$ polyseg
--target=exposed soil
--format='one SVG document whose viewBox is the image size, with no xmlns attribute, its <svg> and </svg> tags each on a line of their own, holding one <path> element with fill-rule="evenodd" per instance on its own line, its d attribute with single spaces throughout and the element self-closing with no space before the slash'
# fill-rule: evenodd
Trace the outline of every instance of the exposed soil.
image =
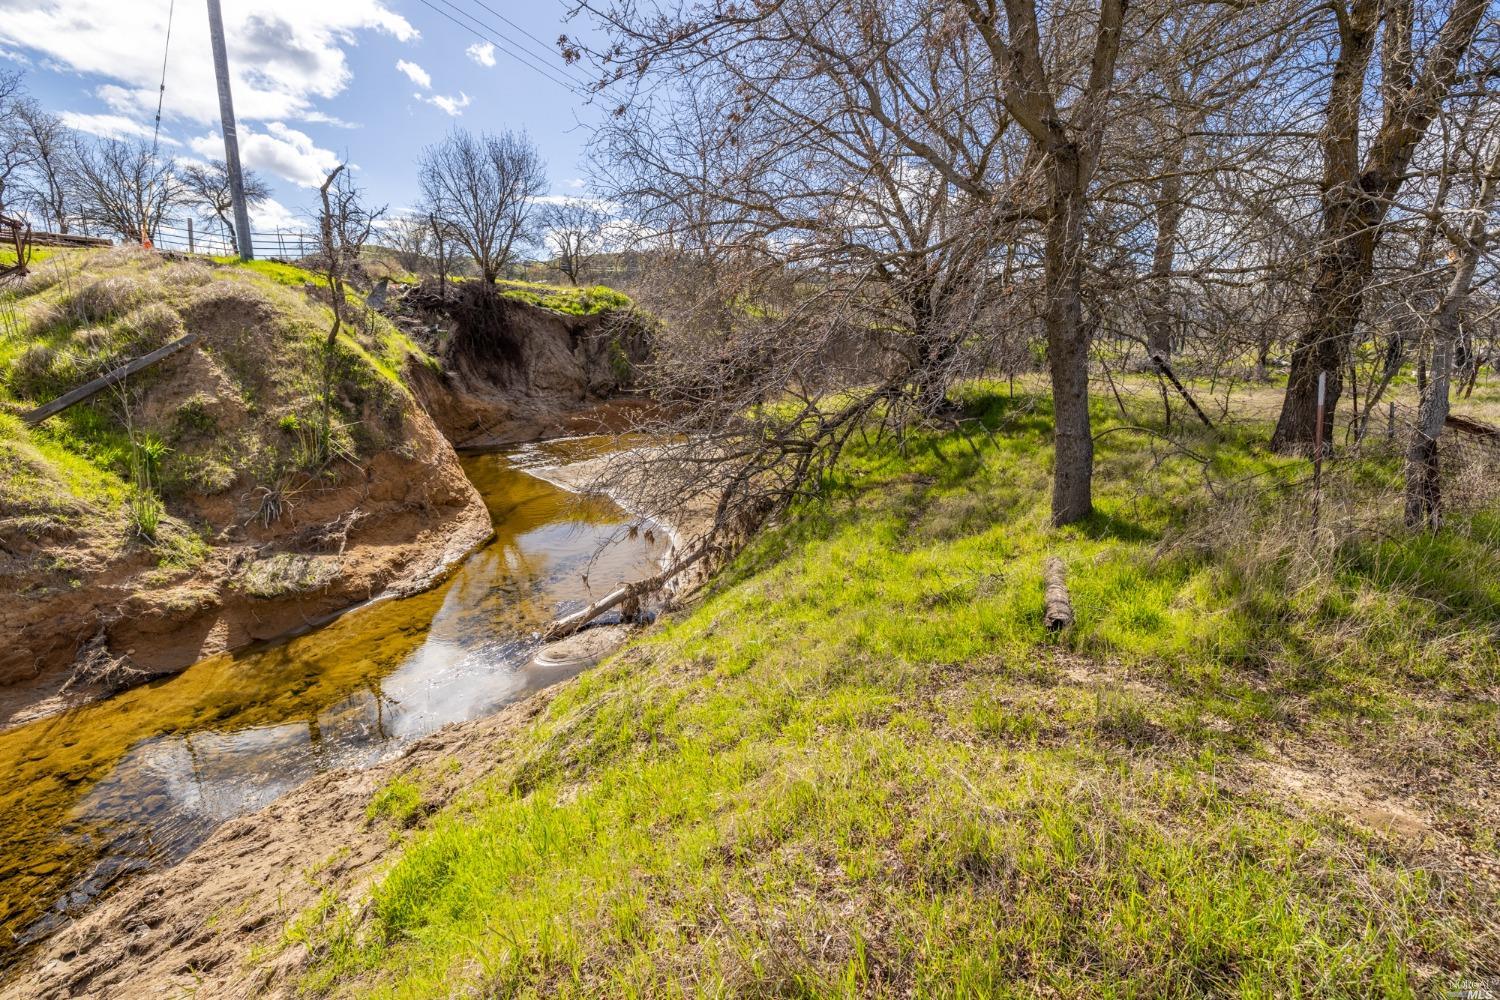
<svg viewBox="0 0 1500 1000">
<path fill-rule="evenodd" d="M 440 357 L 441 371 L 411 365 L 406 379 L 444 434 L 459 448 L 486 449 L 568 434 L 599 433 L 622 429 L 632 405 L 645 406 L 646 402 L 617 398 L 632 389 L 632 370 L 646 357 L 648 338 L 640 321 L 626 314 L 606 313 L 578 317 L 508 299 L 472 286 L 461 286 L 442 299 L 426 287 L 393 292 L 385 311 L 396 324 Z M 599 409 L 598 402 L 615 398 L 613 408 Z"/>
<path fill-rule="evenodd" d="M 44 521 L 31 517 L 0 518 L 0 631 L 11 640 L 0 651 L 0 731 L 105 695 L 124 686 L 179 671 L 205 656 L 309 628 L 367 600 L 421 590 L 489 536 L 489 520 L 482 502 L 459 468 L 453 446 L 484 449 L 551 436 L 608 432 L 624 428 L 641 401 L 599 402 L 625 389 L 647 339 L 638 321 L 609 314 L 573 316 L 496 296 L 486 289 L 459 289 L 442 298 L 421 289 L 402 289 L 387 301 L 387 315 L 441 359 L 437 369 L 411 359 L 402 375 L 413 395 L 366 404 L 361 426 L 378 427 L 386 442 L 363 457 L 270 489 L 244 469 L 226 469 L 233 483 L 211 491 L 183 490 L 173 497 L 169 511 L 207 539 L 207 553 L 184 568 L 165 563 L 157 547 L 125 542 L 119 517 L 82 507 Z M 265 332 L 288 306 L 250 289 L 212 285 L 181 311 L 203 342 L 155 368 L 136 417 L 144 427 L 173 428 L 189 406 L 218 443 L 279 432 L 270 421 L 276 398 L 275 351 Z M 196 444 L 191 435 L 177 449 L 186 456 Z M 169 277 L 197 265 L 169 265 Z M 246 398 L 254 398 L 262 413 L 247 411 Z"/>
<path fill-rule="evenodd" d="M 409 420 L 412 446 L 406 456 L 388 451 L 304 492 L 293 512 L 272 526 L 236 523 L 232 509 L 209 521 L 222 527 L 204 562 L 189 571 L 163 570 L 151 549 L 116 546 L 111 524 L 51 538 L 0 536 L 6 555 L 0 569 L 12 598 L 0 599 L 0 630 L 15 640 L 0 652 L 0 727 L 6 729 L 108 694 L 121 686 L 180 671 L 206 656 L 309 628 L 365 601 L 423 590 L 490 536 L 490 519 L 482 501 L 462 473 L 453 450 L 424 416 L 415 411 Z M 78 586 L 59 585 L 54 567 L 61 559 Z M 86 669 L 103 654 L 114 674 L 102 677 Z"/>
</svg>

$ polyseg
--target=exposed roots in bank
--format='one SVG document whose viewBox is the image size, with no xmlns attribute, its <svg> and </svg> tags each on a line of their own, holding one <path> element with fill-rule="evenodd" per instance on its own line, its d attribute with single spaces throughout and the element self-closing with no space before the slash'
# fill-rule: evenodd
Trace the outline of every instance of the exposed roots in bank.
<svg viewBox="0 0 1500 1000">
<path fill-rule="evenodd" d="M 70 674 L 59 690 L 64 695 L 80 687 L 93 688 L 112 693 L 141 683 L 152 675 L 137 667 L 128 655 L 116 655 L 110 652 L 107 630 L 101 627 L 94 637 L 79 650 Z"/>
</svg>

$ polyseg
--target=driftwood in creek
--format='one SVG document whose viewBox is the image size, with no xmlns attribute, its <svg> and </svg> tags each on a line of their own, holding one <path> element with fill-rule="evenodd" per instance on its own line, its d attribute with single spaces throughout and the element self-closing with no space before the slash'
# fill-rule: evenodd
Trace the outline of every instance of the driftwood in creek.
<svg viewBox="0 0 1500 1000">
<path fill-rule="evenodd" d="M 706 542 L 699 542 L 692 550 L 660 573 L 648 578 L 623 585 L 601 599 L 579 611 L 556 620 L 542 633 L 542 641 L 553 642 L 573 634 L 595 619 L 618 606 L 625 605 L 630 608 L 638 608 L 639 599 L 660 589 L 673 578 L 701 560 L 710 550 Z"/>
</svg>

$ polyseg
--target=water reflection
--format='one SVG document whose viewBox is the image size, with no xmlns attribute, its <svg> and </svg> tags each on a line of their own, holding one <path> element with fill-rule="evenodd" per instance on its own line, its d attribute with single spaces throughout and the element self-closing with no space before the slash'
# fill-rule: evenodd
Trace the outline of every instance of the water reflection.
<svg viewBox="0 0 1500 1000">
<path fill-rule="evenodd" d="M 567 671 L 532 664 L 533 632 L 539 625 L 627 580 L 650 574 L 661 555 L 656 543 L 620 530 L 628 516 L 607 501 L 575 497 L 523 472 L 517 465 L 574 456 L 602 447 L 597 439 L 529 450 L 524 456 L 481 455 L 465 459 L 465 468 L 486 501 L 497 529 L 494 542 L 472 556 L 444 587 L 408 599 L 378 603 L 285 643 L 203 661 L 181 675 L 0 735 L 0 766 L 9 779 L 0 804 L 0 946 L 10 955 L 75 914 L 122 874 L 177 861 L 226 819 L 260 808 L 315 774 L 334 768 L 363 767 L 395 755 L 405 744 L 450 722 L 475 718 L 564 677 Z"/>
</svg>

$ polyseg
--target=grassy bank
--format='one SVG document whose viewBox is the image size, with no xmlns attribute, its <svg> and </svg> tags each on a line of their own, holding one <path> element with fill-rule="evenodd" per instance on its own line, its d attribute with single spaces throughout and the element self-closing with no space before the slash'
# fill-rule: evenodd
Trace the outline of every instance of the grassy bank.
<svg viewBox="0 0 1500 1000">
<path fill-rule="evenodd" d="M 333 348 L 324 347 L 332 311 L 301 292 L 307 273 L 284 265 L 217 266 L 171 261 L 130 248 L 57 252 L 0 290 L 0 464 L 8 473 L 0 482 L 0 513 L 19 516 L 113 512 L 137 485 L 143 441 L 158 449 L 151 487 L 170 503 L 181 496 L 220 496 L 247 479 L 272 486 L 290 473 L 315 467 L 330 450 L 359 458 L 400 442 L 402 408 L 410 406 L 400 373 L 408 358 L 426 359 L 423 351 L 383 318 L 363 311 L 348 323 Z M 32 429 L 13 417 L 192 331 L 205 337 L 193 354 L 141 373 Z M 312 442 L 310 428 L 327 410 L 331 443 Z"/>
<path fill-rule="evenodd" d="M 1217 436 L 1176 427 L 1183 450 L 1153 436 L 1150 414 L 1099 412 L 1098 515 L 1059 531 L 1046 526 L 1049 422 L 1045 400 L 974 390 L 966 429 L 860 442 L 816 500 L 745 553 L 699 606 L 562 690 L 518 739 L 495 747 L 496 769 L 459 804 L 394 826 L 405 847 L 364 906 L 331 899 L 295 920 L 295 939 L 313 947 L 308 992 L 352 996 L 819 996 L 1412 996 L 1500 967 L 1495 803 L 1484 791 L 1500 760 L 1497 714 L 1500 514 L 1481 503 L 1429 538 L 1389 530 L 1396 459 L 1379 455 L 1341 469 L 1318 536 L 1306 524 L 1305 463 L 1263 455 L 1259 425 Z M 1041 625 L 1041 564 L 1052 554 L 1066 559 L 1079 623 L 1059 639 Z M 418 770 L 385 798 L 408 801 L 425 780 Z"/>
</svg>

